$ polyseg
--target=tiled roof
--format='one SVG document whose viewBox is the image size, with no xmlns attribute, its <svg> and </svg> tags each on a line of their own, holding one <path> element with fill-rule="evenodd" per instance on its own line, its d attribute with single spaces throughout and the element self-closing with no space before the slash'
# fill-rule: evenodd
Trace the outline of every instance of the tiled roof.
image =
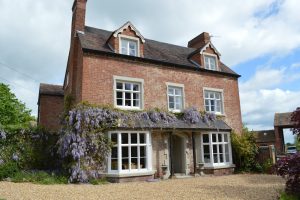
<svg viewBox="0 0 300 200">
<path fill-rule="evenodd" d="M 274 122 L 274 126 L 283 126 L 281 127 L 289 126 L 293 126 L 293 122 L 292 124 L 291 119 L 292 112 L 289 112 L 285 113 L 275 113 Z"/>
<path fill-rule="evenodd" d="M 202 70 L 209 71 L 215 73 L 222 73 L 233 76 L 238 77 L 240 76 L 224 64 L 221 62 L 220 68 L 220 72 L 202 69 L 199 69 L 199 67 L 191 62 L 190 63 L 189 56 L 198 49 L 192 48 L 184 47 L 166 43 L 156 41 L 148 39 L 145 39 L 144 48 L 144 58 L 138 58 L 143 60 L 159 62 L 168 64 L 172 64 L 182 66 L 196 70 Z M 133 57 L 131 56 L 127 56 L 114 53 L 107 43 L 108 40 L 114 32 L 90 27 L 85 27 L 85 33 L 77 32 L 83 49 L 86 50 L 94 51 L 98 52 L 114 54 L 126 57 Z"/>
<path fill-rule="evenodd" d="M 262 130 L 260 131 L 254 131 L 252 132 L 255 138 L 256 142 L 261 143 L 275 142 L 275 134 L 274 130 Z"/>
<path fill-rule="evenodd" d="M 39 93 L 41 95 L 49 95 L 60 96 L 64 96 L 64 93 L 63 86 L 58 85 L 46 84 L 42 83 L 40 84 Z"/>
<path fill-rule="evenodd" d="M 179 119 L 171 123 L 153 123 L 150 119 L 148 120 L 142 120 L 138 119 L 140 120 L 136 120 L 133 125 L 131 120 L 130 122 L 131 126 L 129 128 L 133 128 L 132 127 L 140 129 L 166 129 L 187 130 L 197 130 L 224 131 L 231 131 L 232 129 L 222 120 L 216 120 L 215 122 L 211 122 L 208 124 L 200 120 L 199 122 L 194 124 L 186 122 L 186 121 Z M 127 127 L 128 122 L 125 121 L 124 124 L 120 124 L 117 128 L 128 128 L 128 126 Z"/>
</svg>

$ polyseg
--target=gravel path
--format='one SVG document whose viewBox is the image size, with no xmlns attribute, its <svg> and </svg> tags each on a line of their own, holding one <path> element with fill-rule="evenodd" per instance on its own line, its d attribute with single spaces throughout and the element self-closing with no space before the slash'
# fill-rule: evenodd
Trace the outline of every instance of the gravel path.
<svg viewBox="0 0 300 200">
<path fill-rule="evenodd" d="M 109 184 L 96 186 L 90 185 L 50 185 L 52 186 L 23 183 L 18 184 L 7 182 L 0 182 L 0 199 L 33 200 L 31 199 L 42 200 L 53 200 L 68 199 L 77 200 L 102 199 L 106 200 L 113 199 L 190 199 L 217 200 L 221 199 L 240 200 L 253 200 L 257 199 L 262 200 L 269 200 L 276 199 L 279 190 L 284 189 L 284 180 L 280 177 L 268 175 L 230 175 L 232 176 L 205 177 L 182 179 L 177 179 L 150 183 L 146 182 L 140 182 L 116 184 Z"/>
</svg>

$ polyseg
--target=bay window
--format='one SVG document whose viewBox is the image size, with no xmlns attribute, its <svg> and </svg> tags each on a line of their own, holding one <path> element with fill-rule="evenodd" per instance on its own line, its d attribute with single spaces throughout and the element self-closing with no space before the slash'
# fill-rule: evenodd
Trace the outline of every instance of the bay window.
<svg viewBox="0 0 300 200">
<path fill-rule="evenodd" d="M 124 131 L 119 131 L 115 132 L 110 132 L 109 137 L 113 145 L 109 159 L 108 164 L 109 162 L 109 167 L 108 171 L 112 173 L 126 173 L 145 172 L 151 170 L 151 152 L 150 137 L 150 133 L 148 132 L 128 131 L 130 132 Z"/>
<path fill-rule="evenodd" d="M 202 156 L 201 160 L 205 163 L 205 166 L 227 166 L 232 164 L 231 149 L 230 134 L 228 133 L 221 133 L 217 132 L 219 133 L 206 133 L 201 135 L 201 140 Z"/>
</svg>

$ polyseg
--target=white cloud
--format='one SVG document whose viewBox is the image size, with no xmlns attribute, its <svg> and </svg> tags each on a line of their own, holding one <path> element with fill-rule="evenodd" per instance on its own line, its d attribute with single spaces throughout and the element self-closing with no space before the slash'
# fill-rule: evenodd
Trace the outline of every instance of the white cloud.
<svg viewBox="0 0 300 200">
<path fill-rule="evenodd" d="M 300 68 L 300 62 L 298 63 L 293 63 L 291 66 L 292 69 L 296 69 Z"/>
<path fill-rule="evenodd" d="M 148 38 L 185 46 L 189 40 L 204 31 L 220 37 L 214 37 L 213 41 L 222 54 L 222 60 L 230 66 L 240 64 L 248 60 L 260 57 L 267 54 L 275 56 L 281 56 L 287 54 L 296 48 L 300 48 L 300 28 L 299 1 L 295 0 L 284 1 L 278 0 L 254 0 L 250 1 L 230 0 L 221 1 L 217 0 L 179 0 L 175 1 L 171 0 L 145 0 L 141 1 L 137 0 L 118 1 L 114 0 L 88 0 L 87 25 L 110 30 L 116 29 L 128 20 L 132 21 L 144 36 Z M 0 0 L 0 22 L 1 26 L 0 37 L 0 61 L 29 74 L 39 81 L 51 83 L 62 84 L 67 60 L 70 37 L 71 17 L 71 8 L 73 0 L 36 1 L 32 0 Z M 241 90 L 245 95 L 249 95 L 256 100 L 255 96 L 267 95 L 265 90 L 260 90 L 258 85 L 264 85 L 264 89 L 271 88 L 276 84 L 281 82 L 285 78 L 280 77 L 280 73 L 284 73 L 284 71 L 269 71 L 265 76 L 275 77 L 272 81 L 266 82 L 263 75 L 256 75 L 254 80 L 242 84 L 242 88 L 257 88 L 257 90 L 251 90 L 249 94 Z M 14 91 L 36 114 L 37 110 L 37 97 L 23 92 L 21 87 L 14 86 Z M 6 77 L 13 81 L 31 81 L 17 73 L 5 70 L 0 65 L 0 77 Z M 32 93 L 38 94 L 38 83 L 33 82 L 34 87 L 30 86 Z"/>
<path fill-rule="evenodd" d="M 249 127 L 256 130 L 261 129 L 268 129 L 273 127 L 274 114 L 277 112 L 287 112 L 295 110 L 299 105 L 299 101 L 300 91 L 295 91 L 285 90 L 278 88 L 281 84 L 285 82 L 287 77 L 289 77 L 289 72 L 284 69 L 275 70 L 277 69 L 264 68 L 256 72 L 255 76 L 247 81 L 240 84 L 240 88 L 241 104 L 243 116 L 243 120 L 247 125 Z"/>
</svg>

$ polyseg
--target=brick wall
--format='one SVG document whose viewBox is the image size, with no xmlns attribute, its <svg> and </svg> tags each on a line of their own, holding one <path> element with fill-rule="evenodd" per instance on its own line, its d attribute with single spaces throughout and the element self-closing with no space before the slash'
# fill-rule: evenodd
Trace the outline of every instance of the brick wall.
<svg viewBox="0 0 300 200">
<path fill-rule="evenodd" d="M 64 97 L 62 96 L 41 95 L 39 101 L 39 125 L 43 126 L 51 131 L 55 131 L 59 130 L 60 126 L 60 116 L 62 113 L 64 109 Z"/>
<path fill-rule="evenodd" d="M 82 76 L 82 97 L 77 101 L 87 101 L 94 104 L 114 104 L 113 93 L 113 75 L 121 76 L 144 79 L 144 109 L 156 108 L 166 109 L 168 108 L 167 101 L 167 87 L 166 82 L 184 84 L 185 100 L 185 108 L 194 106 L 200 110 L 204 110 L 203 88 L 206 87 L 210 88 L 223 89 L 224 93 L 224 103 L 225 121 L 234 129 L 240 133 L 242 129 L 242 125 L 239 94 L 238 82 L 237 78 L 211 73 L 187 70 L 175 68 L 171 66 L 169 67 L 126 60 L 119 58 L 114 58 L 98 55 L 84 54 Z"/>
</svg>

